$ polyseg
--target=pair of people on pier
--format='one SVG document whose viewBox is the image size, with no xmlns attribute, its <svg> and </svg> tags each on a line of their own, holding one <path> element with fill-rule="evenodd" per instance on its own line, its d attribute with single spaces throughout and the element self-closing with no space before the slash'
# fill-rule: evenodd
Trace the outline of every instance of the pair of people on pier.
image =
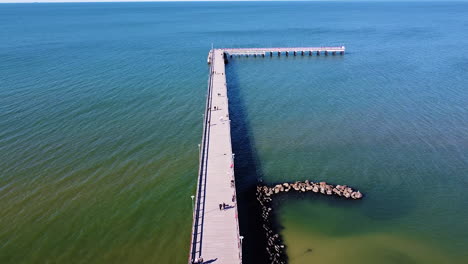
<svg viewBox="0 0 468 264">
<path fill-rule="evenodd" d="M 223 204 L 219 204 L 219 210 L 225 210 L 229 205 L 225 203 L 221 203 Z"/>
</svg>

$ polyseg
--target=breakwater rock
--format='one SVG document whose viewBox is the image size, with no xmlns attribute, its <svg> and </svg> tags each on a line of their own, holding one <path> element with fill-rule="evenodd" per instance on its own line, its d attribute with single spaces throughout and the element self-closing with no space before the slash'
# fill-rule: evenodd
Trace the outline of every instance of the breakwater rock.
<svg viewBox="0 0 468 264">
<path fill-rule="evenodd" d="M 315 183 L 307 180 L 303 182 L 284 183 L 273 186 L 257 186 L 257 199 L 261 206 L 262 216 L 264 222 L 262 226 L 265 232 L 267 240 L 267 245 L 266 250 L 270 259 L 270 263 L 275 264 L 287 264 L 287 256 L 285 250 L 285 246 L 278 232 L 275 232 L 275 225 L 273 216 L 273 210 L 271 204 L 275 195 L 290 192 L 298 192 L 302 193 L 309 192 L 326 195 L 334 195 L 354 200 L 361 199 L 363 196 L 360 191 L 355 191 L 351 188 L 345 185 L 333 185 L 322 182 Z"/>
<path fill-rule="evenodd" d="M 258 186 L 256 191 L 264 193 L 265 196 L 271 196 L 283 192 L 295 191 L 300 192 L 309 192 L 320 193 L 326 195 L 333 195 L 342 196 L 346 198 L 357 199 L 361 199 L 363 196 L 360 191 L 355 191 L 351 188 L 345 185 L 332 185 L 325 182 L 314 183 L 307 180 L 303 182 L 299 182 L 278 184 L 272 187 L 264 186 Z"/>
</svg>

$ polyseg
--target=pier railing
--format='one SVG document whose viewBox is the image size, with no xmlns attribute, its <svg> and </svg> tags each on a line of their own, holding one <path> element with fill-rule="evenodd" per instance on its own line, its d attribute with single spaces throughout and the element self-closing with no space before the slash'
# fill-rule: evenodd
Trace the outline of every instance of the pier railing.
<svg viewBox="0 0 468 264">
<path fill-rule="evenodd" d="M 206 171 L 208 148 L 207 140 L 209 140 L 209 129 L 208 120 L 210 120 L 211 108 L 211 101 L 213 81 L 214 52 L 211 52 L 211 58 L 209 58 L 210 66 L 210 72 L 208 82 L 208 87 L 205 112 L 204 116 L 202 140 L 200 145 L 199 164 L 198 179 L 195 203 L 193 215 L 192 233 L 189 259 L 188 263 L 192 263 L 196 258 L 201 256 L 201 247 L 203 232 L 203 219 L 204 215 L 200 212 L 204 209 L 204 200 L 205 194 L 201 194 L 205 192 Z"/>
<path fill-rule="evenodd" d="M 238 208 L 239 207 L 235 206 L 235 216 L 237 232 L 237 236 L 239 252 L 239 258 L 240 264 L 242 264 L 242 236 L 240 236 L 240 231 L 238 213 Z M 232 173 L 232 179 L 234 186 L 233 185 L 234 191 L 235 203 L 237 204 L 238 199 L 236 189 L 235 170 L 235 155 L 233 152 L 232 157 L 231 163 Z M 232 142 L 231 130 L 229 128 L 229 140 Z M 229 122 L 231 120 L 229 115 Z M 232 145 L 231 147 L 231 154 L 232 152 Z M 226 99 L 229 100 L 229 98 Z"/>
</svg>

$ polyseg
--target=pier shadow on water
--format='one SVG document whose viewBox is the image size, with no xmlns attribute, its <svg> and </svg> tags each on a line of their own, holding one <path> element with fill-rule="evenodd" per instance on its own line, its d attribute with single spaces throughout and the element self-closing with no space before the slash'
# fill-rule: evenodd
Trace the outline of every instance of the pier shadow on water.
<svg viewBox="0 0 468 264">
<path fill-rule="evenodd" d="M 233 152 L 235 153 L 235 167 L 237 198 L 239 215 L 240 235 L 244 236 L 243 243 L 243 263 L 248 264 L 256 264 L 269 263 L 267 254 L 265 249 L 267 244 L 265 234 L 262 227 L 263 221 L 261 215 L 261 209 L 259 204 L 256 199 L 256 187 L 263 174 L 258 156 L 255 150 L 255 146 L 247 117 L 245 104 L 243 100 L 235 65 L 231 60 L 230 63 L 226 64 L 228 93 L 229 99 L 229 110 L 231 122 L 231 131 Z"/>
</svg>

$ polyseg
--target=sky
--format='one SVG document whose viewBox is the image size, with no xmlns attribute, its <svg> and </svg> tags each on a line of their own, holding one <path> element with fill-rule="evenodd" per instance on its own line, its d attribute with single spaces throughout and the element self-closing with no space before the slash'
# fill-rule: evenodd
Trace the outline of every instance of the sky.
<svg viewBox="0 0 468 264">
<path fill-rule="evenodd" d="M 166 2 L 185 1 L 189 2 L 204 1 L 253 1 L 251 0 L 0 0 L 0 3 L 23 3 L 44 2 L 51 3 L 56 2 L 54 3 L 73 2 L 159 2 Z M 296 1 L 341 1 L 345 2 L 358 1 L 381 2 L 392 2 L 397 1 L 401 2 L 405 1 L 410 2 L 418 2 L 441 1 L 445 1 L 443 0 L 293 0 Z M 447 0 L 450 1 L 458 1 L 456 2 L 468 1 L 468 0 Z M 271 0 L 253 0 L 256 1 L 273 1 Z M 286 0 L 272 0 L 275 1 L 288 1 Z"/>
<path fill-rule="evenodd" d="M 150 2 L 163 1 L 167 2 L 182 1 L 234 1 L 232 0 L 0 0 L 0 3 L 21 3 L 44 2 Z M 410 2 L 439 1 L 444 1 L 442 0 L 299 0 L 302 1 L 349 1 L 347 2 L 354 1 L 360 1 L 379 2 L 406 1 Z M 468 1 L 468 0 L 448 0 L 451 1 Z M 233 0 L 236 1 L 252 1 L 250 0 Z M 267 0 L 254 0 L 257 1 L 269 1 Z"/>
</svg>

